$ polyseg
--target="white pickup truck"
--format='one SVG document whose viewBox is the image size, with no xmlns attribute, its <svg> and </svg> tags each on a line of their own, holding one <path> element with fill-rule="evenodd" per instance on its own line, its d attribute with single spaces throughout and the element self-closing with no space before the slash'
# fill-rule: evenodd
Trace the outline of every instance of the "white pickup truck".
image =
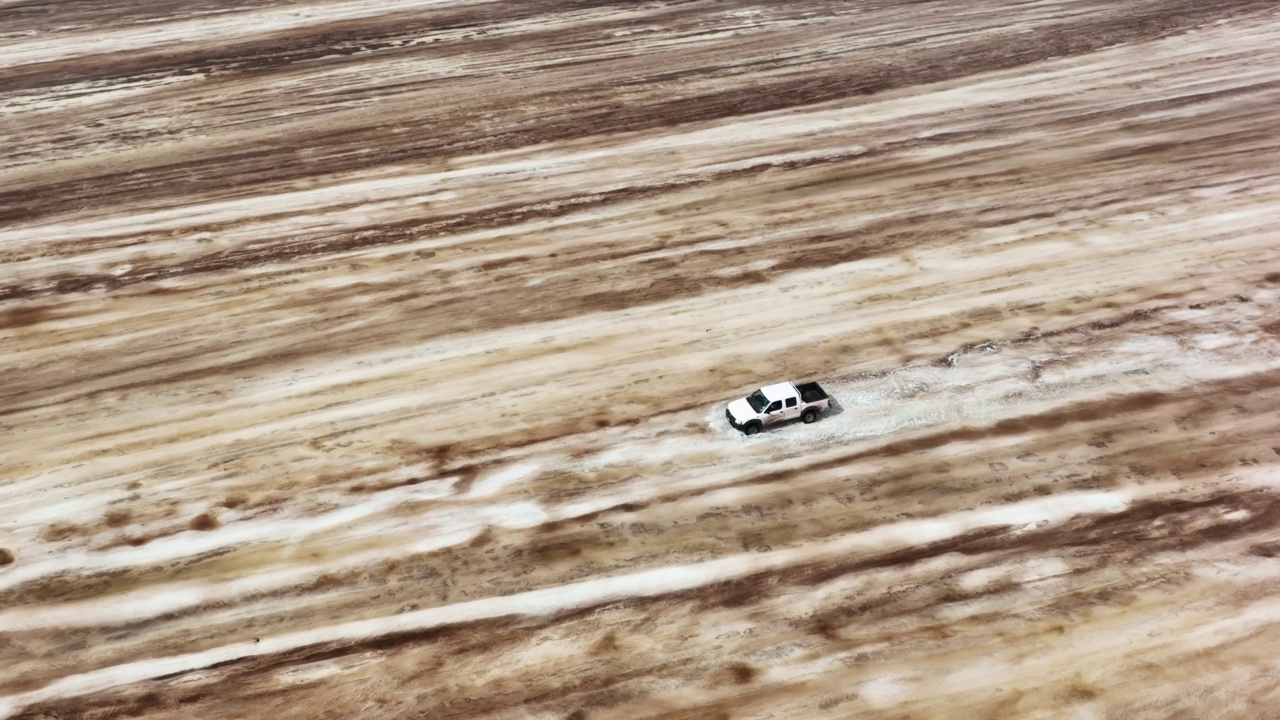
<svg viewBox="0 0 1280 720">
<path fill-rule="evenodd" d="M 746 397 L 730 402 L 726 410 L 726 416 L 731 426 L 747 435 L 753 435 L 759 432 L 766 426 L 797 418 L 807 424 L 815 421 L 820 413 L 829 407 L 830 399 L 827 393 L 815 382 L 796 385 L 788 381 L 763 387 Z"/>
</svg>

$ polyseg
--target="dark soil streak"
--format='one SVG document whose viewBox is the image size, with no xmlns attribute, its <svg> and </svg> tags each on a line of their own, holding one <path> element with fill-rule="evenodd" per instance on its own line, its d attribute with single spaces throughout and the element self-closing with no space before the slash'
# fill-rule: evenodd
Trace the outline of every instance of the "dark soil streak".
<svg viewBox="0 0 1280 720">
<path fill-rule="evenodd" d="M 444 117 L 424 117 L 419 121 L 432 132 L 411 134 L 417 139 L 399 139 L 396 147 L 385 132 L 349 131 L 346 138 L 315 136 L 302 146 L 296 140 L 268 147 L 256 139 L 251 147 L 219 147 L 216 157 L 203 157 L 169 167 L 139 167 L 126 172 L 29 187 L 18 191 L 0 192 L 0 216 L 9 220 L 29 220 L 55 212 L 71 197 L 81 206 L 109 206 L 125 193 L 132 198 L 161 191 L 168 198 L 228 191 L 233 186 L 247 192 L 278 177 L 283 168 L 295 177 L 359 170 L 384 163 L 430 160 L 600 134 L 623 133 L 778 110 L 964 77 L 974 73 L 1013 68 L 1042 60 L 1085 53 L 1123 42 L 1142 42 L 1174 34 L 1219 18 L 1270 8 L 1270 0 L 1239 0 L 1211 5 L 1185 0 L 1166 0 L 1148 14 L 1117 22 L 1114 18 L 1087 20 L 1026 34 L 1010 33 L 962 51 L 956 48 L 920 49 L 899 58 L 897 66 L 872 69 L 843 67 L 806 77 L 678 97 L 658 96 L 646 102 L 620 98 L 614 84 L 579 87 L 539 101 L 549 107 L 542 115 L 479 131 L 463 126 L 458 135 L 440 131 L 458 124 Z M 375 143 L 384 151 L 372 156 L 354 151 Z M 307 147 L 324 148 L 318 158 L 307 157 Z M 472 115 L 484 115 L 484 108 L 476 108 Z M 505 117 L 500 106 L 490 110 Z"/>
</svg>

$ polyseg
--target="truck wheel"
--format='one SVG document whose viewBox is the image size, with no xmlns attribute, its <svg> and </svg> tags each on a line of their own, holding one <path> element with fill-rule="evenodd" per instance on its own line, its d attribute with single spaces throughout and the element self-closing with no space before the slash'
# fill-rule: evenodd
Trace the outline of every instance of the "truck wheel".
<svg viewBox="0 0 1280 720">
<path fill-rule="evenodd" d="M 815 409 L 810 408 L 804 411 L 802 415 L 802 421 L 806 424 L 810 424 L 816 421 L 818 414 Z"/>
<path fill-rule="evenodd" d="M 753 435 L 759 433 L 761 430 L 761 426 L 756 423 L 751 423 L 744 427 L 743 431 L 745 435 Z"/>
</svg>

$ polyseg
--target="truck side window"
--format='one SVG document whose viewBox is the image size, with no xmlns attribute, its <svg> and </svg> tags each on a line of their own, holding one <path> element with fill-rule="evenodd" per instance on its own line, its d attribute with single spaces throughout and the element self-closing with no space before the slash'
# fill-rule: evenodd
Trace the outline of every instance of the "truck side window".
<svg viewBox="0 0 1280 720">
<path fill-rule="evenodd" d="M 797 403 L 797 398 L 787 398 L 785 401 L 785 407 L 792 408 L 796 407 Z"/>
<path fill-rule="evenodd" d="M 766 412 L 775 412 L 781 409 L 781 401 L 774 401 L 766 408 Z"/>
</svg>

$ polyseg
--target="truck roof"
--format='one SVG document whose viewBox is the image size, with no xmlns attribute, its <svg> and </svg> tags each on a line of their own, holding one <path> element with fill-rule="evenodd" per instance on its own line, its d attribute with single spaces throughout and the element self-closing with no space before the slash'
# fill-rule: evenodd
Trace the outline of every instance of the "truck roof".
<svg viewBox="0 0 1280 720">
<path fill-rule="evenodd" d="M 783 399 L 797 396 L 797 392 L 792 383 L 788 381 L 765 386 L 760 389 L 762 393 L 770 402 Z"/>
</svg>

